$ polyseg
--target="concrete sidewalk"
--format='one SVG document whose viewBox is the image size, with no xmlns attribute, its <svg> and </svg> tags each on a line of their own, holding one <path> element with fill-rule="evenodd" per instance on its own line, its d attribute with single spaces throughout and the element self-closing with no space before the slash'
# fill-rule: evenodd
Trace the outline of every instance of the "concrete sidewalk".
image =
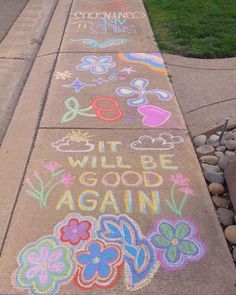
<svg viewBox="0 0 236 295">
<path fill-rule="evenodd" d="M 64 0 L 59 2 L 19 102 L 0 151 L 0 194 L 1 198 L 0 223 L 1 256 L 0 261 L 0 294 L 79 294 L 83 293 L 96 294 L 152 294 L 175 295 L 235 295 L 235 269 L 206 187 L 196 156 L 161 55 L 155 43 L 142 0 L 95 0 L 91 3 L 84 0 Z"/>
<path fill-rule="evenodd" d="M 168 72 L 171 77 L 175 92 L 189 130 L 193 137 L 207 132 L 213 129 L 218 128 L 223 125 L 226 118 L 232 121 L 235 121 L 236 115 L 236 58 L 218 59 L 208 60 L 210 59 L 198 59 L 182 57 L 169 54 L 164 54 L 163 56 L 168 68 Z"/>
</svg>

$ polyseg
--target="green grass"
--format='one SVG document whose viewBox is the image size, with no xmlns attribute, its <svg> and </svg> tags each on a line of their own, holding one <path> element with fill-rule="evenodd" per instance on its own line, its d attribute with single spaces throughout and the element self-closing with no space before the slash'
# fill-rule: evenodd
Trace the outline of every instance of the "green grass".
<svg viewBox="0 0 236 295">
<path fill-rule="evenodd" d="M 219 58 L 236 56 L 236 0 L 143 0 L 150 18 L 151 24 L 159 47 L 163 52 L 182 55 L 184 56 L 202 58 Z"/>
</svg>

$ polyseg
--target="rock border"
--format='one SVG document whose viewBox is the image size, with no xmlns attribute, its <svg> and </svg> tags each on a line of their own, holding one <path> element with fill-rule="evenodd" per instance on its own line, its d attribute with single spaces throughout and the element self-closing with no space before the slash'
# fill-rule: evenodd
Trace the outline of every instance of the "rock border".
<svg viewBox="0 0 236 295">
<path fill-rule="evenodd" d="M 193 138 L 193 142 L 203 173 L 205 179 L 207 183 L 208 187 L 219 221 L 221 225 L 233 259 L 236 267 L 236 213 L 234 209 L 225 178 L 224 172 L 228 164 L 235 160 L 236 156 L 236 121 L 229 123 L 226 130 L 223 135 L 222 139 L 220 139 L 223 130 L 219 129 L 207 133 L 199 135 Z"/>
</svg>

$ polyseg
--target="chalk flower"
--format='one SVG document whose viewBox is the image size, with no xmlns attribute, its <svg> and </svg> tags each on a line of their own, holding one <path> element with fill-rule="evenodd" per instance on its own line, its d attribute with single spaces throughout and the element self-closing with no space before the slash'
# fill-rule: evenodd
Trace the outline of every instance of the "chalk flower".
<svg viewBox="0 0 236 295">
<path fill-rule="evenodd" d="M 181 186 L 188 186 L 190 180 L 182 175 L 181 173 L 177 173 L 176 175 L 171 175 L 169 179 L 171 179 L 169 180 Z"/>
<path fill-rule="evenodd" d="M 185 194 L 190 196 L 194 196 L 195 194 L 191 188 L 186 186 L 187 187 L 182 187 L 178 190 L 181 192 L 185 193 Z"/>
<path fill-rule="evenodd" d="M 56 294 L 59 290 L 61 284 L 64 285 L 71 280 L 74 273 L 74 266 L 72 258 L 72 251 L 68 248 L 57 244 L 54 238 L 46 237 L 26 246 L 21 252 L 18 257 L 18 262 L 19 266 L 16 272 L 16 279 L 17 287 L 25 288 L 29 290 L 31 294 Z"/>
<path fill-rule="evenodd" d="M 62 166 L 57 162 L 49 161 L 51 162 L 46 163 L 44 166 L 45 169 L 49 171 L 53 172 L 60 168 Z"/>
<path fill-rule="evenodd" d="M 75 218 L 73 218 L 69 220 L 68 224 L 60 228 L 60 238 L 62 242 L 67 242 L 73 246 L 78 245 L 81 241 L 85 241 L 91 238 L 91 232 L 92 224 L 91 222 L 86 220 L 80 221 Z"/>
<path fill-rule="evenodd" d="M 118 245 L 111 243 L 106 243 L 100 240 L 94 240 L 89 243 L 84 251 L 77 252 L 76 259 L 77 264 L 78 268 L 78 273 L 75 278 L 75 283 L 80 287 L 85 289 L 89 289 L 94 286 L 97 286 L 102 288 L 106 288 L 115 284 L 120 272 L 120 268 L 123 262 L 122 252 Z"/>
<path fill-rule="evenodd" d="M 157 226 L 155 232 L 151 234 L 150 239 L 153 246 L 155 247 L 158 258 L 163 267 L 169 270 L 176 270 L 182 268 L 187 263 L 192 261 L 196 261 L 202 258 L 205 252 L 205 248 L 203 244 L 197 240 L 196 228 L 191 224 L 185 220 L 181 220 L 176 223 L 172 223 L 166 220 L 161 220 Z"/>
<path fill-rule="evenodd" d="M 163 90 L 159 89 L 154 89 L 148 90 L 146 89 L 149 84 L 149 80 L 142 78 L 136 78 L 138 79 L 134 79 L 130 82 L 131 87 L 120 87 L 116 89 L 117 96 L 118 95 L 124 97 L 129 97 L 131 98 L 127 101 L 128 105 L 133 106 L 139 106 L 144 105 L 148 103 L 148 97 L 149 95 L 153 95 L 157 97 L 161 100 L 166 101 L 170 100 L 172 98 L 171 94 Z"/>
<path fill-rule="evenodd" d="M 86 56 L 81 59 L 82 62 L 83 63 L 76 66 L 76 69 L 82 71 L 89 71 L 93 74 L 103 74 L 107 73 L 109 69 L 113 68 L 117 65 L 116 64 L 113 60 L 113 57 L 109 56 Z"/>
<path fill-rule="evenodd" d="M 75 178 L 70 172 L 66 172 L 64 173 L 63 173 L 61 177 L 61 181 L 64 185 L 67 188 L 71 187 L 73 184 L 75 180 Z"/>
</svg>

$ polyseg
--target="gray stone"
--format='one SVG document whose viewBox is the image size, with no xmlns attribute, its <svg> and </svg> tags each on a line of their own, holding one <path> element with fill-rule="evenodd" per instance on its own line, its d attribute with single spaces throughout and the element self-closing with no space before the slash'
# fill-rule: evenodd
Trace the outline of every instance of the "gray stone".
<svg viewBox="0 0 236 295">
<path fill-rule="evenodd" d="M 234 212 L 231 210 L 224 208 L 218 208 L 217 210 L 217 214 L 219 218 L 221 224 L 223 224 L 225 226 L 229 226 L 233 224 L 234 222 Z"/>
<path fill-rule="evenodd" d="M 215 152 L 215 155 L 219 158 L 225 155 L 224 154 L 223 152 L 222 152 Z"/>
<path fill-rule="evenodd" d="M 212 146 L 208 145 L 201 145 L 203 146 L 199 146 L 196 151 L 197 151 L 197 153 L 205 155 L 213 152 L 214 150 L 214 148 Z"/>
<path fill-rule="evenodd" d="M 227 227 L 224 232 L 225 234 L 226 239 L 233 244 L 236 244 L 236 225 L 231 225 Z"/>
<path fill-rule="evenodd" d="M 210 136 L 209 140 L 214 141 L 219 141 L 219 135 L 216 135 L 214 134 Z"/>
<path fill-rule="evenodd" d="M 230 150 L 231 150 L 231 151 L 236 149 L 236 140 L 234 140 L 230 139 L 232 140 L 227 140 L 225 144 L 226 148 Z"/>
<path fill-rule="evenodd" d="M 233 250 L 233 251 L 232 255 L 235 262 L 236 262 L 236 246 Z"/>
<path fill-rule="evenodd" d="M 214 172 L 205 171 L 204 173 L 203 171 L 203 174 L 206 180 L 210 183 L 214 183 L 214 182 L 222 184 L 224 184 L 224 176 L 221 174 Z"/>
<path fill-rule="evenodd" d="M 221 157 L 218 162 L 218 165 L 223 171 L 227 165 L 229 161 L 229 158 L 228 157 L 224 155 L 224 156 Z"/>
<path fill-rule="evenodd" d="M 220 170 L 219 166 L 215 165 L 203 164 L 201 164 L 201 166 L 204 172 L 205 171 L 216 172 L 220 172 Z"/>
<path fill-rule="evenodd" d="M 225 154 L 227 157 L 234 157 L 236 155 L 234 151 L 226 151 Z"/>
<path fill-rule="evenodd" d="M 193 141 L 195 146 L 198 147 L 204 145 L 205 145 L 207 139 L 206 135 L 200 135 L 196 137 L 193 139 Z"/>
<path fill-rule="evenodd" d="M 203 163 L 209 164 L 211 165 L 215 165 L 217 164 L 219 160 L 216 156 L 210 155 L 208 156 L 204 156 L 200 157 L 200 161 Z"/>
<path fill-rule="evenodd" d="M 226 140 L 224 141 L 230 140 L 234 138 L 234 136 L 232 132 L 225 132 L 223 136 L 222 140 Z"/>
<path fill-rule="evenodd" d="M 234 133 L 236 133 L 236 128 L 231 131 Z"/>
<path fill-rule="evenodd" d="M 212 200 L 215 206 L 219 207 L 220 208 L 228 208 L 230 204 L 230 200 L 226 199 L 222 197 L 216 196 L 212 196 Z"/>
<path fill-rule="evenodd" d="M 223 195 L 224 193 L 224 186 L 222 184 L 216 183 L 211 183 L 208 188 L 210 193 L 213 195 Z"/>
<path fill-rule="evenodd" d="M 236 210 L 236 156 L 228 159 L 230 159 L 230 160 L 228 164 L 225 169 L 225 177 L 229 192 L 231 201 L 233 205 L 235 212 Z"/>
<path fill-rule="evenodd" d="M 220 145 L 219 141 L 214 141 L 209 139 L 208 141 L 207 139 L 207 144 L 212 146 L 215 147 L 219 147 Z"/>
<path fill-rule="evenodd" d="M 234 122 L 229 122 L 227 126 L 227 130 L 230 130 L 236 128 L 236 121 Z"/>
<path fill-rule="evenodd" d="M 220 146 L 215 149 L 220 152 L 225 152 L 226 148 L 225 146 Z"/>
</svg>

